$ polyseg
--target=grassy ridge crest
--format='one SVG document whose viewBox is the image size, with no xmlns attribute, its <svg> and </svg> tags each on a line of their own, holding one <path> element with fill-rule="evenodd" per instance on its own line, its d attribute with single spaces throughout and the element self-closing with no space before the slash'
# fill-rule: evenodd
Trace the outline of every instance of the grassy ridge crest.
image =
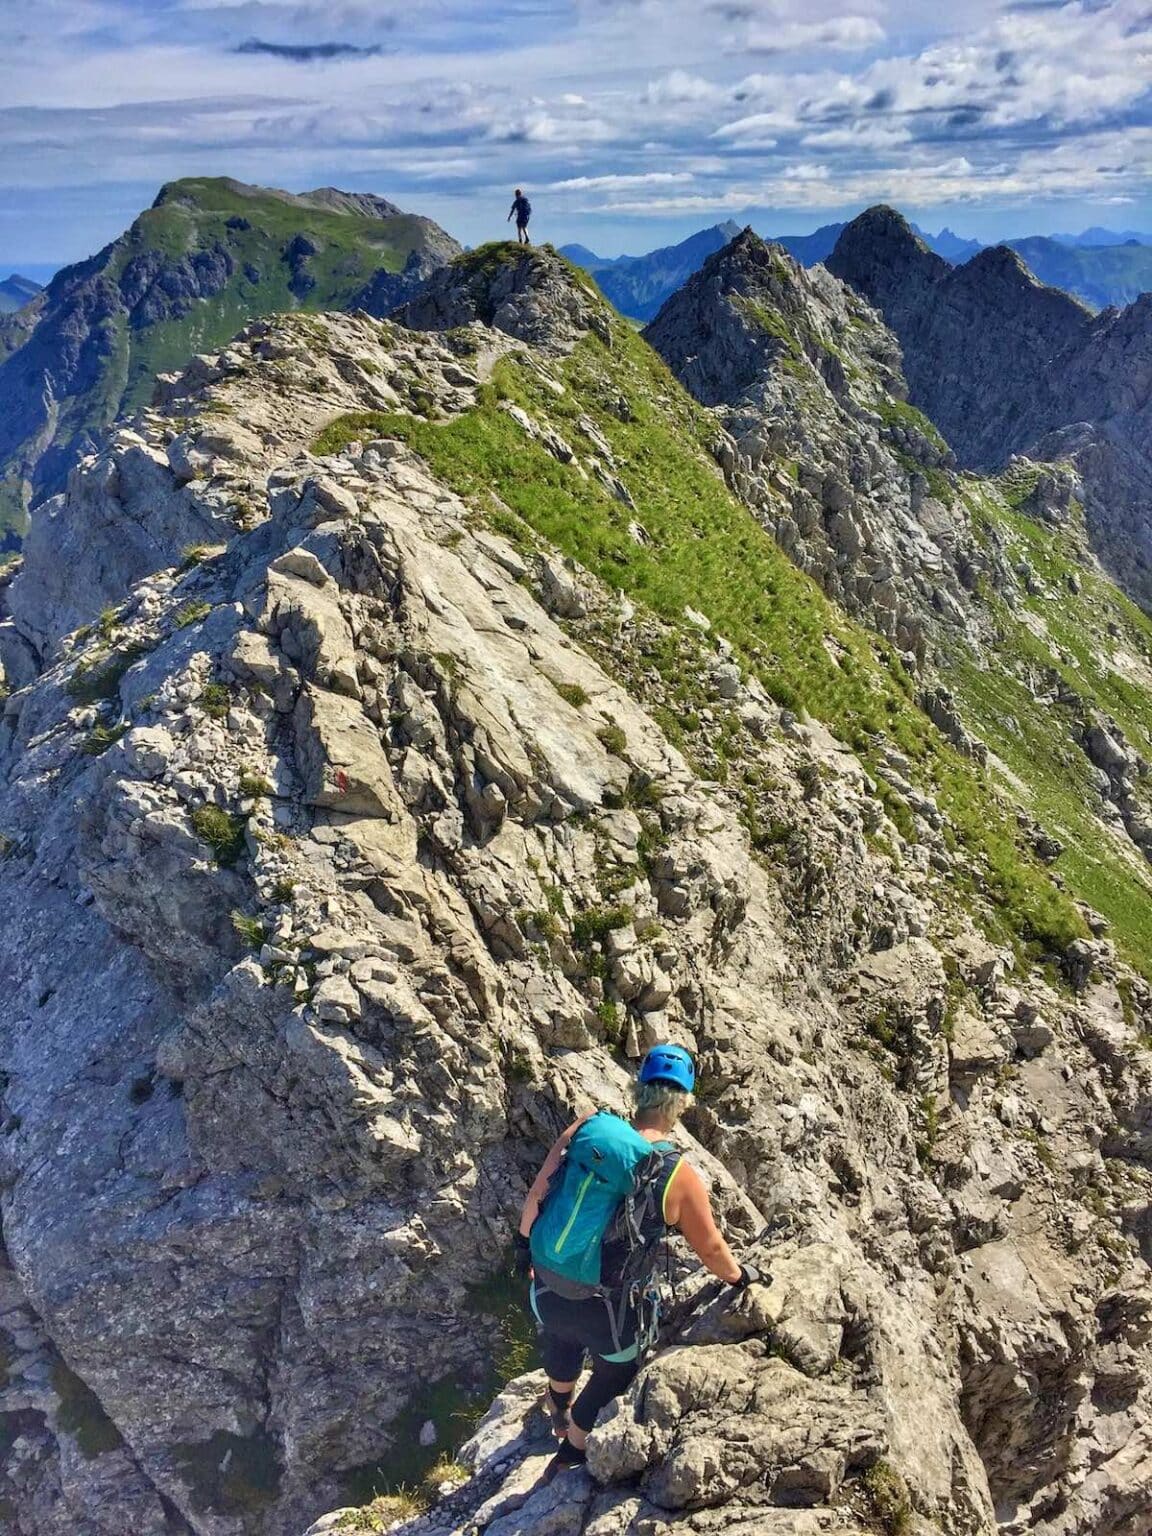
<svg viewBox="0 0 1152 1536">
<path fill-rule="evenodd" d="M 397 413 L 352 415 L 332 423 L 314 444 L 316 453 L 334 453 L 356 439 L 394 437 L 409 443 L 441 478 L 513 538 L 544 540 L 671 625 L 687 626 L 686 606 L 704 614 L 779 704 L 811 713 L 855 749 L 879 782 L 883 780 L 883 750 L 893 746 L 910 758 L 919 784 L 937 797 L 968 857 L 953 883 L 957 897 L 977 910 L 992 933 L 1031 951 L 1059 952 L 1088 931 L 1074 901 L 1032 853 L 988 775 L 951 748 L 915 703 L 913 683 L 890 647 L 840 614 L 811 579 L 795 568 L 764 529 L 728 491 L 706 448 L 716 431 L 708 412 L 694 403 L 644 341 L 618 325 L 611 350 L 590 336 L 556 369 L 565 391 L 559 398 L 517 353 L 499 362 L 475 409 L 443 423 Z M 578 442 L 585 416 L 608 441 L 619 473 L 636 504 L 630 509 L 596 480 L 557 460 L 516 423 L 504 404 L 514 404 Z M 613 405 L 623 394 L 629 402 L 625 420 Z M 628 525 L 638 521 L 647 537 L 639 542 Z M 678 701 L 686 713 L 699 701 L 683 695 Z"/>
</svg>

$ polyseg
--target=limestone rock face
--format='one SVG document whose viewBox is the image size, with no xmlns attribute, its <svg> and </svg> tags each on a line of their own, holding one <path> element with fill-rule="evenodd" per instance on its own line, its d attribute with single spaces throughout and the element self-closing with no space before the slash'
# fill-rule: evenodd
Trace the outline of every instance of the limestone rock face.
<svg viewBox="0 0 1152 1536">
<path fill-rule="evenodd" d="M 1124 310 L 1108 309 L 1096 317 L 1075 298 L 1037 282 L 1016 253 L 1004 247 L 988 248 L 955 269 L 926 249 L 905 221 L 891 209 L 875 207 L 844 229 L 827 267 L 878 308 L 900 341 L 912 401 L 928 413 L 967 468 L 1001 470 L 1015 453 L 1041 460 L 1070 459 L 1079 474 L 1092 546 L 1119 583 L 1146 607 L 1152 602 L 1152 544 L 1145 514 L 1152 463 L 1152 297 L 1144 294 Z"/>
<path fill-rule="evenodd" d="M 37 639 L 32 674 L 5 699 L 0 727 L 0 1206 L 1 1512 L 16 1536 L 296 1536 L 402 1471 L 421 1439 L 449 1445 L 460 1401 L 487 1401 L 521 1297 L 502 1260 L 524 1193 L 550 1140 L 578 1111 L 625 1104 L 634 1061 L 657 1038 L 681 1039 L 701 1063 L 701 1097 L 677 1136 L 706 1179 L 731 1242 L 767 1279 L 739 1297 L 709 1284 L 674 1241 L 668 1263 L 678 1288 L 658 1351 L 594 1433 L 589 1468 L 542 1489 L 537 1375 L 512 1380 L 462 1453 L 468 1479 L 408 1527 L 416 1533 L 858 1536 L 894 1519 L 918 1535 L 1138 1536 L 1148 1503 L 1152 1390 L 1148 1230 L 1152 1063 L 1142 1044 L 1151 994 L 1102 937 L 1077 941 L 1064 986 L 978 931 L 959 903 L 944 814 L 889 746 L 890 796 L 829 729 L 775 704 L 701 612 L 677 622 L 638 609 L 482 497 L 469 505 L 402 441 L 404 422 L 361 413 L 336 452 L 315 437 L 335 413 L 413 410 L 452 422 L 515 338 L 459 303 L 468 343 L 355 317 L 290 317 L 243 331 L 224 355 L 196 361 L 139 425 L 161 509 L 217 484 L 245 514 L 214 546 L 107 577 L 110 610 L 70 634 L 54 588 L 38 608 L 30 558 L 12 628 Z M 756 767 L 758 809 L 681 753 L 650 656 L 666 655 L 707 716 L 707 734 Z M 539 284 L 510 288 L 524 327 L 556 327 L 542 371 L 599 324 L 592 295 L 549 299 L 557 274 L 545 257 Z M 69 497 L 93 497 L 93 555 L 141 508 L 99 490 L 121 447 L 80 467 Z M 576 413 L 549 459 L 575 478 L 613 468 Z M 862 488 L 829 460 L 827 512 L 855 527 Z M 1102 717 L 1096 751 L 1128 750 Z M 623 529 L 642 514 L 605 494 Z"/>
<path fill-rule="evenodd" d="M 373 372 L 381 331 L 363 317 L 330 321 L 325 348 L 312 358 L 305 331 L 286 342 L 263 320 L 249 325 L 223 354 L 195 359 L 183 376 L 161 380 L 157 408 L 114 431 L 102 452 L 85 460 L 63 494 L 44 503 L 32 520 L 19 571 L 0 593 L 0 662 L 23 649 L 46 660 L 62 637 L 122 600 L 134 583 L 183 559 L 188 551 L 221 545 L 264 510 L 264 485 L 256 470 L 268 472 L 286 457 L 282 394 L 290 380 L 296 387 L 291 442 L 304 442 L 339 410 L 392 408 L 408 389 L 417 364 L 426 399 L 458 404 L 473 397 L 475 384 L 461 373 L 455 353 L 420 340 L 387 352 L 387 371 Z M 214 409 L 185 428 L 182 413 L 193 409 L 206 391 L 213 391 Z M 263 398 L 254 384 L 257 373 L 267 381 Z M 324 488 L 313 488 L 313 498 L 323 505 Z M 311 391 L 297 388 L 308 374 Z M 242 398 L 244 420 L 235 414 Z"/>
<path fill-rule="evenodd" d="M 715 407 L 726 431 L 714 450 L 728 480 L 798 565 L 816 578 L 828 594 L 891 638 L 916 666 L 923 657 L 932 622 L 963 628 L 968 603 L 961 571 L 987 565 L 963 518 L 932 495 L 931 472 L 952 462 L 950 451 L 930 423 L 902 403 L 905 392 L 899 347 L 877 315 L 819 267 L 806 271 L 779 246 L 768 246 L 748 229 L 709 260 L 664 306 L 644 334 L 688 389 L 704 404 Z"/>
</svg>

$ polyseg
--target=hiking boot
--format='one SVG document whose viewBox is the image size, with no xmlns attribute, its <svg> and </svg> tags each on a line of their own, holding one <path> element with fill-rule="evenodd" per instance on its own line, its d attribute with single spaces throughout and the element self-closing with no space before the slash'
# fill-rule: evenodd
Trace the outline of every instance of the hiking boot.
<svg viewBox="0 0 1152 1536">
<path fill-rule="evenodd" d="M 545 1415 L 550 1421 L 552 1434 L 557 1440 L 562 1441 L 566 1439 L 569 1423 L 569 1407 L 558 1404 L 553 1396 L 550 1388 L 546 1387 L 541 1400 L 540 1406 Z"/>
<path fill-rule="evenodd" d="M 566 1439 L 561 1445 L 543 1473 L 542 1480 L 545 1484 L 549 1484 L 562 1472 L 584 1466 L 587 1460 L 586 1452 L 575 1447 Z"/>
</svg>

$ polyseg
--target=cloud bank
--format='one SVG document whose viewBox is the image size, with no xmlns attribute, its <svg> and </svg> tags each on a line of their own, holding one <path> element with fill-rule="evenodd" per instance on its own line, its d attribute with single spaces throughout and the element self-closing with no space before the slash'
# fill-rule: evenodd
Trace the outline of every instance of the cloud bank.
<svg viewBox="0 0 1152 1536">
<path fill-rule="evenodd" d="M 500 0 L 480 9 L 470 0 L 331 0 L 7 0 L 0 72 L 0 256 L 72 259 L 112 236 L 164 180 L 187 174 L 221 174 L 299 189 L 326 182 L 378 192 L 436 217 L 469 241 L 499 232 L 508 190 L 528 186 L 542 230 L 562 238 L 630 237 L 634 249 L 723 216 L 754 216 L 762 227 L 787 214 L 787 228 L 882 199 L 1017 233 L 1124 203 L 1126 224 L 1152 224 L 1152 9 L 1146 0 L 963 0 L 942 8 L 907 0 Z"/>
</svg>

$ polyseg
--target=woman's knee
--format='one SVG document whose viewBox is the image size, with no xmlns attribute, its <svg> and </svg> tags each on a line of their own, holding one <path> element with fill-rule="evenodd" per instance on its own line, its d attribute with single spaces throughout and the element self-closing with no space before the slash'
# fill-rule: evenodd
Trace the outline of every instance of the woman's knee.
<svg viewBox="0 0 1152 1536">
<path fill-rule="evenodd" d="M 585 1352 L 582 1346 L 544 1330 L 539 1337 L 541 1363 L 550 1380 L 561 1382 L 575 1381 L 582 1370 Z"/>
</svg>

